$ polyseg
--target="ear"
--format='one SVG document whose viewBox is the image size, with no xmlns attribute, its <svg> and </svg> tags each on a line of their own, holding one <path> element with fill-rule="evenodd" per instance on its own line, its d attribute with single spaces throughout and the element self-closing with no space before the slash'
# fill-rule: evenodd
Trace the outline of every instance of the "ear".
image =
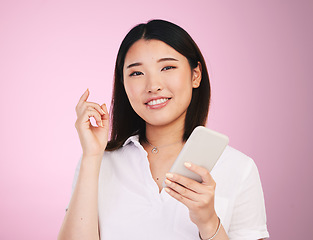
<svg viewBox="0 0 313 240">
<path fill-rule="evenodd" d="M 202 67 L 200 62 L 198 62 L 198 66 L 192 70 L 192 84 L 193 88 L 198 88 L 200 85 L 202 77 Z"/>
</svg>

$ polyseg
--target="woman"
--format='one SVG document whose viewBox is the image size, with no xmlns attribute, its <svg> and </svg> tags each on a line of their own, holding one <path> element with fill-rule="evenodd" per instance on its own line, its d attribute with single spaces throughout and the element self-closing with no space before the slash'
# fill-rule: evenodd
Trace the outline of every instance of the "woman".
<svg viewBox="0 0 313 240">
<path fill-rule="evenodd" d="M 161 20 L 153 20 L 145 24 L 137 25 L 127 34 L 120 47 L 116 61 L 114 87 L 112 101 L 111 122 L 112 128 L 110 141 L 108 141 L 109 131 L 109 114 L 105 105 L 101 105 L 87 101 L 89 94 L 88 89 L 81 97 L 76 107 L 77 119 L 75 126 L 78 132 L 83 151 L 82 157 L 78 165 L 73 185 L 73 194 L 58 239 L 228 239 L 260 239 L 268 237 L 262 188 L 256 166 L 250 158 L 228 146 L 210 174 L 206 169 L 191 163 L 185 163 L 186 168 L 200 175 L 203 181 L 199 183 L 177 174 L 169 173 L 169 170 L 195 126 L 205 125 L 210 99 L 210 83 L 204 59 L 199 49 L 186 31 L 174 24 Z M 90 123 L 89 117 L 95 117 L 98 127 L 93 127 Z M 167 188 L 162 188 L 162 181 L 167 183 Z"/>
</svg>

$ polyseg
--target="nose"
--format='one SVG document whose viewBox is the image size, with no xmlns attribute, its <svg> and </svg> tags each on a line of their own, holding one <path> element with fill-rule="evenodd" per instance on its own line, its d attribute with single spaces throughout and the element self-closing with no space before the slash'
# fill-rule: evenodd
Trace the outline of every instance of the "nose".
<svg viewBox="0 0 313 240">
<path fill-rule="evenodd" d="M 162 80 L 157 76 L 149 76 L 149 78 L 147 80 L 146 89 L 148 93 L 155 93 L 162 90 L 163 88 Z"/>
</svg>

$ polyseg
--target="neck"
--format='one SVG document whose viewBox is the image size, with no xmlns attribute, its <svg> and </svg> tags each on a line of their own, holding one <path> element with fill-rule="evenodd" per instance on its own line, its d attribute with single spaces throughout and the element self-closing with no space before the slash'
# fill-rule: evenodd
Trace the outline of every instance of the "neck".
<svg viewBox="0 0 313 240">
<path fill-rule="evenodd" d="M 155 146 L 162 146 L 170 144 L 177 142 L 183 141 L 184 127 L 184 122 L 183 124 L 179 124 L 162 126 L 154 126 L 147 124 L 146 125 L 146 138 L 150 144 L 154 145 Z"/>
</svg>

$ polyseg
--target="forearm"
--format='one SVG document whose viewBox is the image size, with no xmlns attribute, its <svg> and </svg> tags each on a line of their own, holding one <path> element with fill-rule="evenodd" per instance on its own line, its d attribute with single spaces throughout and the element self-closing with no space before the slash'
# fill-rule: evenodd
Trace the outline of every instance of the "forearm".
<svg viewBox="0 0 313 240">
<path fill-rule="evenodd" d="M 102 157 L 84 157 L 82 158 L 80 170 L 76 185 L 67 211 L 58 237 L 59 240 L 67 239 L 99 239 L 98 222 L 98 182 L 101 160 Z"/>
</svg>

